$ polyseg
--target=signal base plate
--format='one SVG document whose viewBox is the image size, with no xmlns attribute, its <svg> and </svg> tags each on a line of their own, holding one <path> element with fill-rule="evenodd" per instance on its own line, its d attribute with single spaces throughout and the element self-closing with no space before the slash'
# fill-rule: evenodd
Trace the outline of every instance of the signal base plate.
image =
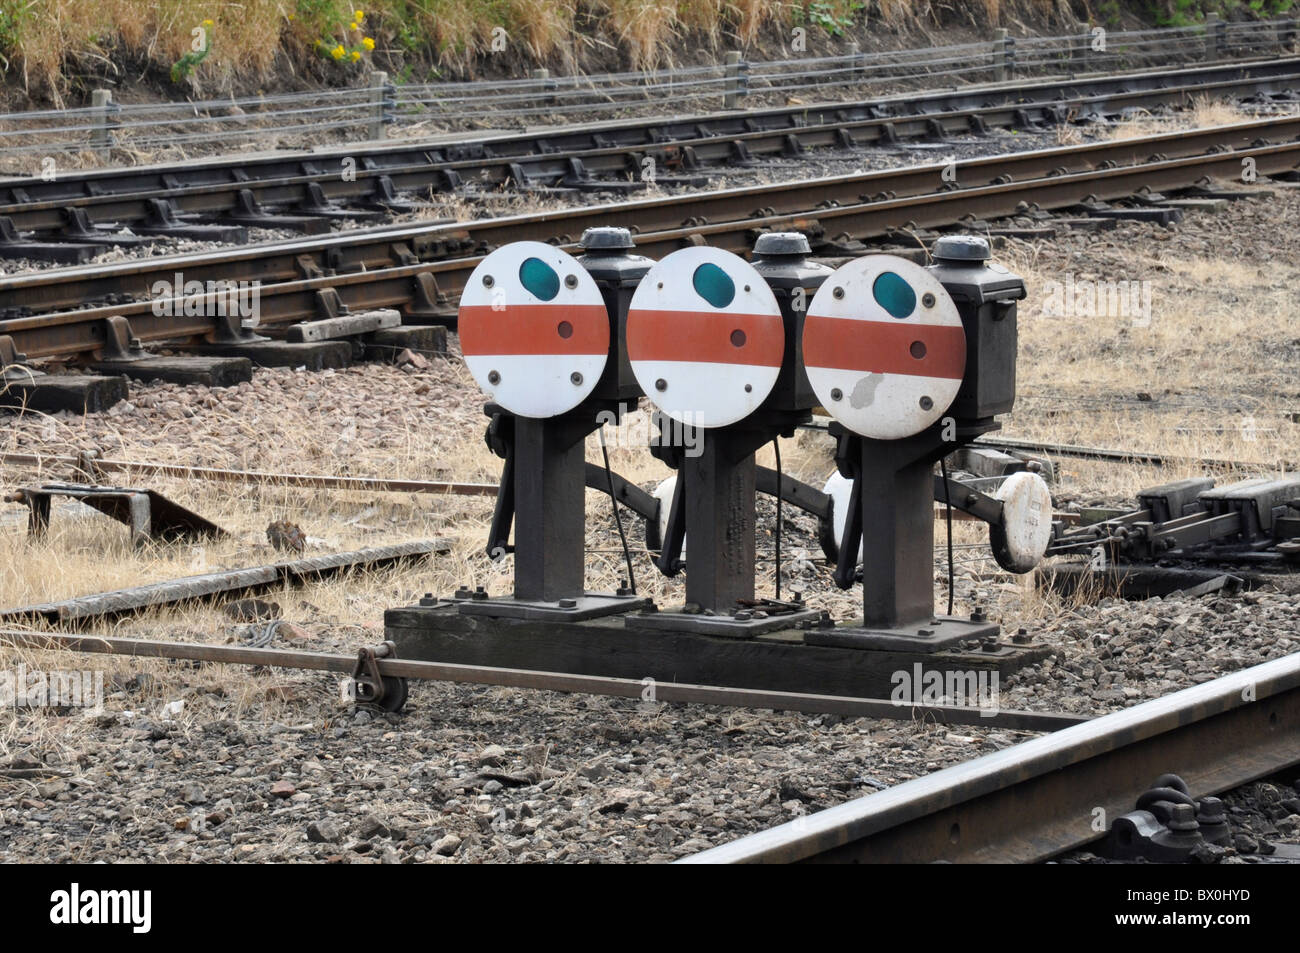
<svg viewBox="0 0 1300 953">
<path fill-rule="evenodd" d="M 625 625 L 630 628 L 721 636 L 745 639 L 761 634 L 800 627 L 817 621 L 820 617 L 819 610 L 808 610 L 769 615 L 759 618 L 739 618 L 729 615 L 710 615 L 678 611 L 642 613 L 625 616 Z"/>
<path fill-rule="evenodd" d="M 522 600 L 511 597 L 458 600 L 460 614 L 537 621 L 583 621 L 645 608 L 650 605 L 650 599 L 645 597 L 587 593 L 574 599 L 556 601 Z"/>
<path fill-rule="evenodd" d="M 866 628 L 862 626 L 841 626 L 811 629 L 804 633 L 804 640 L 807 645 L 876 650 L 894 650 L 916 652 L 929 652 L 958 647 L 964 642 L 996 638 L 1001 630 L 997 623 L 976 621 L 943 615 L 907 625 L 890 628 Z M 994 656 L 1000 651 L 1010 651 L 1000 646 L 997 651 L 987 653 Z"/>
</svg>

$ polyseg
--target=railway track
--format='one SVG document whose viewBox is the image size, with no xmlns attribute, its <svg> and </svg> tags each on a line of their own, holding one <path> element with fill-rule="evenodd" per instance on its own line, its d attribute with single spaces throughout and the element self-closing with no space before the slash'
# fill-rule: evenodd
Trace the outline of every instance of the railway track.
<svg viewBox="0 0 1300 953">
<path fill-rule="evenodd" d="M 1099 840 L 1096 818 L 1117 818 L 1131 810 L 1134 801 L 1161 771 L 1177 771 L 1197 797 L 1225 791 L 1300 763 L 1300 655 L 1290 655 L 1035 739 L 688 857 L 686 863 L 892 862 L 897 863 L 1038 863 Z"/>
<path fill-rule="evenodd" d="M 111 245 L 137 245 L 163 236 L 246 243 L 250 226 L 316 234 L 328 232 L 332 222 L 381 219 L 387 213 L 413 210 L 417 197 L 450 191 L 472 196 L 509 185 L 524 189 L 633 192 L 646 186 L 648 162 L 658 183 L 703 184 L 706 167 L 743 165 L 760 156 L 797 155 L 806 149 L 887 146 L 902 141 L 982 133 L 995 128 L 1032 129 L 1069 122 L 1112 118 L 1135 111 L 1185 106 L 1200 98 L 1293 98 L 1300 85 L 1300 58 L 1240 63 L 906 95 L 864 102 L 787 107 L 559 129 L 445 144 L 419 142 L 330 149 L 288 157 L 268 156 L 62 174 L 50 181 L 36 178 L 0 178 L 0 257 L 45 258 L 66 263 L 85 262 Z"/>
<path fill-rule="evenodd" d="M 911 231 L 957 224 L 981 231 L 998 216 L 1066 210 L 1107 218 L 1122 215 L 1175 219 L 1178 211 L 1162 206 L 1163 192 L 1189 189 L 1205 179 L 1238 180 L 1248 164 L 1261 176 L 1294 174 L 1300 163 L 1300 117 L 1287 117 L 1174 133 L 974 159 L 957 165 L 954 183 L 947 164 L 927 164 L 899 169 L 448 224 L 394 226 L 210 252 L 41 271 L 0 282 L 0 365 L 53 357 L 129 356 L 129 349 L 145 342 L 208 338 L 241 330 L 217 313 L 213 283 L 259 282 L 260 329 L 380 308 L 399 308 L 404 324 L 452 323 L 459 290 L 487 250 L 511 240 L 535 239 L 572 247 L 587 226 L 617 224 L 633 229 L 638 252 L 657 258 L 687 244 L 706 244 L 744 253 L 764 230 L 795 230 L 807 233 L 816 253 L 834 255 L 861 252 L 863 240 L 906 237 Z M 1105 204 L 1134 196 L 1146 207 L 1123 212 Z M 198 289 L 195 294 L 157 294 L 156 287 L 171 288 L 179 282 Z"/>
</svg>

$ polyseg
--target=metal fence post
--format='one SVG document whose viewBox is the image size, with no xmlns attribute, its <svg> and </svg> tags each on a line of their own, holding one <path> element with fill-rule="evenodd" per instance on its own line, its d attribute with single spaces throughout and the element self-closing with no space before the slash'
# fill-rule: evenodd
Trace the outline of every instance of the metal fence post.
<svg viewBox="0 0 1300 953">
<path fill-rule="evenodd" d="M 90 140 L 92 150 L 102 159 L 107 160 L 110 156 L 113 138 L 110 128 L 110 115 L 112 108 L 112 95 L 110 90 L 97 89 L 92 91 L 92 108 L 95 112 L 92 121 Z"/>
<path fill-rule="evenodd" d="M 725 56 L 724 74 L 726 79 L 724 89 L 723 108 L 728 109 L 738 108 L 742 97 L 746 94 L 742 65 L 741 53 L 737 51 L 728 51 Z"/>
<path fill-rule="evenodd" d="M 1079 72 L 1088 72 L 1089 66 L 1091 43 L 1091 32 L 1088 22 L 1076 22 L 1076 28 L 1078 35 L 1078 40 L 1072 51 L 1072 57 L 1075 61 Z"/>
<path fill-rule="evenodd" d="M 369 128 L 369 139 L 378 140 L 386 138 L 386 96 L 388 84 L 388 74 L 383 71 L 372 71 L 369 78 L 371 117 Z"/>
<path fill-rule="evenodd" d="M 1207 13 L 1205 22 L 1206 32 L 1205 38 L 1206 58 L 1212 60 L 1222 55 L 1224 43 L 1226 36 L 1226 23 L 1222 21 L 1217 13 Z"/>
<path fill-rule="evenodd" d="M 556 88 L 556 84 L 550 81 L 550 71 L 546 68 L 539 68 L 530 71 L 530 78 L 538 84 L 539 90 L 539 101 L 546 105 L 553 105 L 555 102 L 555 96 L 546 95 L 546 91 L 551 90 Z"/>
<path fill-rule="evenodd" d="M 1005 81 L 1008 77 L 1007 48 L 1008 30 L 1004 28 L 999 28 L 994 30 L 994 39 L 992 43 L 992 55 L 994 64 L 993 73 L 993 78 L 995 82 Z"/>
<path fill-rule="evenodd" d="M 850 46 L 851 69 L 849 74 L 851 81 L 858 82 L 862 80 L 865 74 L 865 55 L 861 50 L 860 46 L 857 42 L 853 42 Z"/>
</svg>

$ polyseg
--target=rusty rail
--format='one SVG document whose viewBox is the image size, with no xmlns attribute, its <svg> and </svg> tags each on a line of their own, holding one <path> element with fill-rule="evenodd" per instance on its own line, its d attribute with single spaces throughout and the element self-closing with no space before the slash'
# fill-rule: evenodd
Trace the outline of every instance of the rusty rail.
<svg viewBox="0 0 1300 953">
<path fill-rule="evenodd" d="M 48 456 L 0 452 L 0 463 L 42 469 L 48 466 L 70 466 L 88 478 L 97 479 L 106 473 L 128 473 L 144 476 L 176 477 L 211 482 L 253 485 L 263 484 L 297 488 L 347 490 L 374 492 L 404 492 L 474 496 L 495 496 L 499 490 L 496 484 L 400 480 L 381 478 L 307 474 L 291 474 L 125 461 L 86 456 Z"/>
<path fill-rule="evenodd" d="M 820 103 L 536 130 L 455 142 L 389 141 L 380 146 L 353 144 L 296 155 L 244 156 L 151 166 L 64 172 L 52 183 L 29 177 L 0 179 L 0 213 L 17 231 L 58 232 L 66 227 L 69 209 L 83 212 L 89 225 L 151 223 L 156 217 L 156 202 L 166 203 L 177 215 L 224 216 L 236 210 L 238 193 L 247 191 L 260 206 L 283 208 L 318 199 L 373 208 L 401 201 L 393 193 L 451 192 L 459 180 L 497 189 L 519 174 L 552 183 L 572 176 L 572 162 L 578 161 L 589 176 L 624 177 L 649 157 L 665 177 L 706 166 L 731 164 L 742 150 L 752 156 L 787 155 L 792 149 L 860 147 L 940 134 L 978 134 L 987 129 L 1067 122 L 1079 115 L 1117 116 L 1132 110 L 1187 105 L 1199 97 L 1236 97 L 1295 88 L 1300 81 L 1300 58 L 1195 65 L 1181 70 L 1151 70 L 903 94 L 856 102 Z M 348 159 L 356 166 L 352 175 L 338 174 Z"/>
<path fill-rule="evenodd" d="M 1041 861 L 1099 838 L 1095 819 L 1120 817 L 1160 772 L 1176 772 L 1188 782 L 1193 797 L 1218 793 L 1300 763 L 1300 654 L 1292 654 L 1011 747 L 686 858 L 686 863 L 862 862 L 871 863 L 1008 863 Z"/>
<path fill-rule="evenodd" d="M 1054 731 L 1087 721 L 1087 716 L 1064 713 L 1008 710 L 970 706 L 897 704 L 888 700 L 796 693 L 667 682 L 646 684 L 643 680 L 385 658 L 375 660 L 382 676 L 473 684 L 677 702 L 907 720 L 932 720 L 944 723 L 978 725 L 1028 731 Z M 127 656 L 294 668 L 341 673 L 354 672 L 356 656 L 273 649 L 150 640 L 91 635 L 0 630 L 0 646 L 41 650 L 48 649 Z"/>
<path fill-rule="evenodd" d="M 449 551 L 449 543 L 441 538 L 318 556 L 254 567 L 203 574 L 118 590 L 81 596 L 68 600 L 0 610 L 0 621 L 42 620 L 55 625 L 103 619 L 193 600 L 259 592 L 359 569 L 377 569 Z"/>
<path fill-rule="evenodd" d="M 815 244 L 878 236 L 902 229 L 938 227 L 970 217 L 989 218 L 1013 214 L 1026 202 L 1049 210 L 1190 186 L 1204 177 L 1239 178 L 1244 160 L 1252 160 L 1259 175 L 1294 172 L 1300 161 L 1300 116 L 978 159 L 959 164 L 957 189 L 948 189 L 941 164 L 468 222 L 360 231 L 324 238 L 226 250 L 210 254 L 136 260 L 106 266 L 57 269 L 0 281 L 0 310 L 26 308 L 32 316 L 0 320 L 0 347 L 33 358 L 91 353 L 103 348 L 111 333 L 108 319 L 126 318 L 132 336 L 147 342 L 215 334 L 219 319 L 207 313 L 186 315 L 186 295 L 147 300 L 155 281 L 172 281 L 179 271 L 189 283 L 260 281 L 261 321 L 268 326 L 320 317 L 323 293 L 356 312 L 379 307 L 401 307 L 408 322 L 454 319 L 454 300 L 485 249 L 517 239 L 551 240 L 570 248 L 586 226 L 616 223 L 635 228 L 638 251 L 656 258 L 686 244 L 703 242 L 734 251 L 748 251 L 756 231 L 793 229 L 813 235 Z M 126 304 L 79 307 L 112 295 L 138 299 Z"/>
</svg>

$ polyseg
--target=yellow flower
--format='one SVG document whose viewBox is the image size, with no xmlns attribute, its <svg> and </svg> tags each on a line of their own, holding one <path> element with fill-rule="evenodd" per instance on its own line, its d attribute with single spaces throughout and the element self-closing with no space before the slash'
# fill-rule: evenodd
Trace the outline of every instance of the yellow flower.
<svg viewBox="0 0 1300 953">
<path fill-rule="evenodd" d="M 214 21 L 211 19 L 206 19 L 202 21 L 202 26 L 207 27 L 205 28 L 210 28 L 214 26 Z"/>
<path fill-rule="evenodd" d="M 361 59 L 361 52 L 353 50 L 350 55 L 353 62 L 355 62 Z"/>
<path fill-rule="evenodd" d="M 375 41 L 371 37 L 366 37 L 362 39 L 362 44 L 367 51 L 373 51 L 375 47 Z"/>
<path fill-rule="evenodd" d="M 359 10 L 354 11 L 354 19 L 359 22 L 363 20 L 365 15 L 363 11 L 358 9 Z"/>
<path fill-rule="evenodd" d="M 341 44 L 331 50 L 331 55 L 337 60 L 341 60 L 345 54 L 345 50 Z"/>
</svg>

